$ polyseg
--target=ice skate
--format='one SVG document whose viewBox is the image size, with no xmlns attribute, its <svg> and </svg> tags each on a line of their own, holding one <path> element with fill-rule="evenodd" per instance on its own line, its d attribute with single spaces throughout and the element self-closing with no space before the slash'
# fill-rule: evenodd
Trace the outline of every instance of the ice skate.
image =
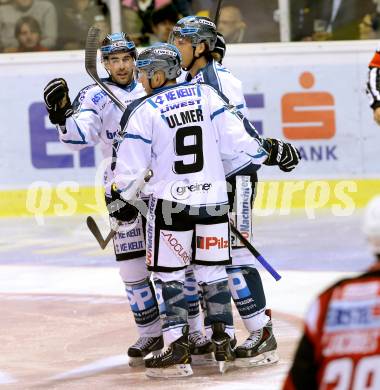
<svg viewBox="0 0 380 390">
<path fill-rule="evenodd" d="M 192 356 L 192 365 L 201 365 L 214 364 L 215 362 L 213 351 L 214 347 L 211 341 L 199 331 L 195 331 L 189 335 L 189 342 L 190 352 Z"/>
<path fill-rule="evenodd" d="M 171 378 L 189 376 L 193 374 L 191 366 L 191 357 L 188 340 L 188 332 L 185 330 L 185 334 L 164 349 L 161 353 L 156 355 L 150 354 L 144 358 L 146 370 L 146 375 L 150 377 L 167 378 Z"/>
<path fill-rule="evenodd" d="M 276 363 L 279 359 L 277 352 L 277 343 L 272 331 L 272 322 L 271 318 L 266 325 L 262 329 L 251 332 L 249 336 L 242 345 L 238 346 L 235 350 L 236 357 L 235 364 L 236 367 L 250 367 L 261 366 Z M 270 316 L 270 312 L 266 313 Z"/>
<path fill-rule="evenodd" d="M 129 358 L 129 366 L 132 367 L 141 366 L 145 364 L 143 358 L 147 355 L 152 352 L 157 352 L 161 350 L 164 345 L 162 336 L 157 337 L 140 337 L 136 342 L 136 343 L 129 347 L 127 354 Z"/>
<path fill-rule="evenodd" d="M 229 367 L 233 366 L 235 358 L 235 356 L 232 345 L 237 342 L 233 339 L 231 340 L 230 336 L 225 332 L 225 323 L 213 323 L 212 326 L 213 333 L 212 336 L 212 340 L 214 347 L 215 360 L 218 362 L 220 372 L 223 373 L 227 371 Z"/>
</svg>

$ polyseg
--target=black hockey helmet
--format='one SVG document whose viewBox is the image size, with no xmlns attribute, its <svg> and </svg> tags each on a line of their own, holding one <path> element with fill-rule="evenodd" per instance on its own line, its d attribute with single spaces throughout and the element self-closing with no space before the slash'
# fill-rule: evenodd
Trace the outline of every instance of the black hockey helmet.
<svg viewBox="0 0 380 390">
<path fill-rule="evenodd" d="M 215 47 L 217 37 L 216 24 L 206 17 L 196 16 L 186 16 L 178 21 L 174 27 L 170 37 L 169 38 L 169 42 L 173 44 L 176 37 L 181 37 L 190 38 L 193 47 L 195 47 L 202 42 L 206 42 L 208 46 L 209 51 L 213 51 Z"/>
<path fill-rule="evenodd" d="M 121 33 L 108 34 L 102 42 L 100 50 L 101 51 L 102 59 L 107 59 L 110 54 L 121 52 L 126 52 L 130 54 L 135 60 L 137 56 L 137 53 L 135 45 L 133 41 L 129 39 L 128 35 L 123 32 L 119 32 Z"/>
<path fill-rule="evenodd" d="M 143 50 L 139 55 L 136 62 L 136 66 L 139 71 L 143 69 L 147 72 L 147 76 L 150 80 L 156 71 L 160 70 L 164 71 L 165 75 L 168 80 L 176 79 L 181 73 L 181 54 L 175 46 L 167 43 L 157 43 Z"/>
</svg>

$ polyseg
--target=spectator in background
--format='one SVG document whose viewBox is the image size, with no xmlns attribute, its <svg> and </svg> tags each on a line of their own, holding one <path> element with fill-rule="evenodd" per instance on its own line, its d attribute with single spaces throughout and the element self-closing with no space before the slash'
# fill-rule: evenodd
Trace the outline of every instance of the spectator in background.
<svg viewBox="0 0 380 390">
<path fill-rule="evenodd" d="M 156 42 L 167 42 L 170 34 L 174 26 L 179 19 L 179 15 L 177 11 L 171 3 L 161 8 L 154 10 L 152 14 L 152 30 L 154 35 L 151 36 L 150 43 L 152 44 Z"/>
<path fill-rule="evenodd" d="M 380 15 L 376 13 L 372 15 L 370 14 L 365 15 L 363 19 L 359 25 L 359 39 L 363 40 L 368 39 L 379 39 L 380 37 Z"/>
<path fill-rule="evenodd" d="M 108 11 L 107 7 L 102 3 L 97 4 L 89 0 L 70 0 L 69 4 L 64 9 L 60 21 L 60 32 L 59 36 L 60 40 L 60 46 L 66 50 L 71 50 L 84 49 L 88 31 L 91 25 L 98 24 L 101 28 L 104 35 L 99 38 L 102 39 L 110 31 L 103 31 L 109 28 L 109 24 L 107 19 Z"/>
<path fill-rule="evenodd" d="M 376 6 L 376 12 L 374 13 L 365 15 L 363 19 L 359 25 L 359 39 L 380 39 L 380 0 L 373 0 Z"/>
<path fill-rule="evenodd" d="M 155 9 L 161 8 L 171 3 L 171 0 L 122 0 L 123 11 L 122 9 L 123 28 L 128 34 L 137 46 L 148 45 L 150 36 L 153 33 L 152 28 L 152 14 Z"/>
<path fill-rule="evenodd" d="M 312 40 L 316 41 L 329 40 L 350 40 L 359 39 L 359 25 L 366 14 L 372 14 L 375 10 L 375 5 L 373 0 L 296 0 L 291 4 L 292 26 L 292 35 L 293 39 L 302 40 Z"/>
<path fill-rule="evenodd" d="M 183 16 L 191 15 L 192 11 L 190 5 L 191 1 L 187 0 L 122 0 L 122 22 L 123 30 L 127 32 L 131 39 L 135 42 L 137 46 L 148 45 L 153 34 L 154 35 L 152 20 L 152 16 L 155 11 L 171 4 L 179 16 L 177 20 Z"/>
<path fill-rule="evenodd" d="M 235 6 L 223 6 L 220 11 L 220 16 L 218 25 L 218 29 L 223 35 L 227 44 L 232 43 L 240 43 L 245 42 L 245 34 L 246 26 L 239 8 Z"/>
<path fill-rule="evenodd" d="M 224 4 L 221 10 L 218 26 L 218 31 L 221 31 L 225 37 L 227 43 L 240 43 L 263 42 L 276 42 L 280 40 L 279 26 L 278 21 L 274 19 L 278 6 L 278 0 L 267 0 L 264 2 L 260 0 L 230 0 Z"/>
<path fill-rule="evenodd" d="M 8 52 L 26 52 L 43 51 L 47 51 L 48 49 L 41 45 L 41 29 L 39 25 L 37 20 L 31 16 L 24 16 L 16 23 L 15 30 L 15 36 L 18 42 L 18 47 L 6 50 Z"/>
<path fill-rule="evenodd" d="M 191 2 L 191 6 L 193 14 L 196 15 L 200 14 L 204 16 L 208 17 L 213 20 L 214 18 L 216 8 L 218 0 L 192 0 Z"/>
<path fill-rule="evenodd" d="M 41 31 L 41 45 L 47 48 L 51 49 L 55 47 L 57 38 L 57 18 L 55 6 L 50 1 L 42 0 L 13 0 L 10 4 L 2 5 L 0 7 L 0 46 L 4 50 L 8 50 L 17 47 L 18 43 L 14 34 L 17 21 L 24 16 L 31 16 L 38 21 Z"/>
<path fill-rule="evenodd" d="M 99 45 L 103 41 L 106 36 L 106 35 L 111 33 L 111 30 L 109 18 L 102 14 L 97 14 L 99 15 L 95 15 L 93 25 L 98 28 L 100 29 L 99 40 Z"/>
</svg>

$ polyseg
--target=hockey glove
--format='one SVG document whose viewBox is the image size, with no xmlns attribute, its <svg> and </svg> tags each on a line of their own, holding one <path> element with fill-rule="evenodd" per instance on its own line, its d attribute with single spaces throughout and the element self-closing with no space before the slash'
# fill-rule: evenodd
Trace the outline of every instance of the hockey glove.
<svg viewBox="0 0 380 390">
<path fill-rule="evenodd" d="M 49 114 L 49 118 L 52 124 L 57 124 L 63 126 L 67 118 L 73 114 L 73 110 L 71 102 L 68 94 L 69 90 L 67 84 L 65 80 L 61 78 L 57 78 L 52 80 L 48 83 L 44 89 L 44 98 L 46 107 Z"/>
<path fill-rule="evenodd" d="M 139 212 L 137 208 L 131 204 L 127 202 L 122 198 L 120 193 L 112 185 L 111 190 L 111 198 L 106 197 L 107 208 L 110 216 L 117 219 L 119 221 L 127 222 L 132 223 L 137 217 Z"/>
<path fill-rule="evenodd" d="M 214 49 L 213 49 L 212 53 L 211 53 L 214 59 L 221 64 L 224 58 L 226 50 L 226 45 L 224 37 L 220 32 L 217 32 L 217 37 Z"/>
<path fill-rule="evenodd" d="M 297 149 L 289 143 L 286 143 L 281 140 L 269 138 L 266 138 L 264 146 L 269 153 L 267 160 L 263 163 L 270 166 L 274 165 L 278 165 L 281 170 L 285 172 L 289 172 L 292 171 L 301 159 L 301 155 Z"/>
</svg>

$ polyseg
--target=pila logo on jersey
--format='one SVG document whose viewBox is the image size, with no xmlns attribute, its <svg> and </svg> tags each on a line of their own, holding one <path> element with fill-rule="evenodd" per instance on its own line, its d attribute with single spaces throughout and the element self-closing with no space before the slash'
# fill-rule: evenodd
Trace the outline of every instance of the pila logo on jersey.
<svg viewBox="0 0 380 390">
<path fill-rule="evenodd" d="M 196 236 L 196 244 L 198 249 L 208 250 L 211 249 L 219 249 L 228 248 L 228 240 L 223 237 L 212 237 L 206 236 L 208 237 L 200 236 Z"/>
</svg>

